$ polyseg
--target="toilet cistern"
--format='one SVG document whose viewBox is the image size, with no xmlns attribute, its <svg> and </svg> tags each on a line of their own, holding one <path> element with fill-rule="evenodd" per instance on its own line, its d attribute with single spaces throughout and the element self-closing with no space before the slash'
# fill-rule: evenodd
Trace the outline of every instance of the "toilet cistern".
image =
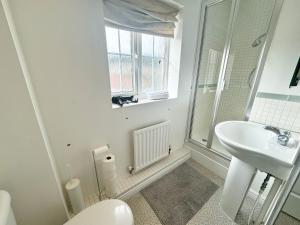
<svg viewBox="0 0 300 225">
<path fill-rule="evenodd" d="M 10 194 L 6 191 L 2 190 L 0 190 L 0 225 L 16 225 L 16 221 L 11 206 L 11 198 Z"/>
</svg>

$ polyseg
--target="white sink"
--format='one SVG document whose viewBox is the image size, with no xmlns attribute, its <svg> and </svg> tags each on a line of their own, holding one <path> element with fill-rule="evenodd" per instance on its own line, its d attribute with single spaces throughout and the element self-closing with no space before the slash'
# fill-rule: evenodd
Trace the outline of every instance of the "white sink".
<svg viewBox="0 0 300 225">
<path fill-rule="evenodd" d="M 281 145 L 277 141 L 277 136 L 274 132 L 264 129 L 264 126 L 256 123 L 241 121 L 228 121 L 217 124 L 215 132 L 219 140 L 226 148 L 229 153 L 241 160 L 250 164 L 254 167 L 283 179 L 287 177 L 296 160 L 299 153 L 298 149 L 298 141 L 292 138 L 291 138 L 286 147 Z"/>
<path fill-rule="evenodd" d="M 277 180 L 286 180 L 288 177 L 297 159 L 299 152 L 299 145 L 297 140 L 290 137 L 290 139 L 286 146 L 280 145 L 277 140 L 277 134 L 271 131 L 264 129 L 264 126 L 256 123 L 241 121 L 228 121 L 217 124 L 215 128 L 216 135 L 221 143 L 225 146 L 227 151 L 232 154 L 232 158 L 223 189 L 223 192 L 221 200 L 221 205 L 226 214 L 233 220 L 234 220 L 249 189 L 256 173 L 257 169 L 270 174 L 277 178 Z"/>
</svg>

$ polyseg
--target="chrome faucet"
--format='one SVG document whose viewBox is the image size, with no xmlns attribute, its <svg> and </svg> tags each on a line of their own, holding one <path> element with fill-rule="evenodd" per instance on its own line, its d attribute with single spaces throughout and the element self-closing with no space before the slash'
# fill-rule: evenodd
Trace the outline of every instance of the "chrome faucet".
<svg viewBox="0 0 300 225">
<path fill-rule="evenodd" d="M 271 131 L 277 134 L 277 140 L 279 144 L 283 146 L 287 146 L 288 143 L 291 136 L 291 132 L 289 131 L 283 131 L 283 132 L 278 128 L 271 126 L 265 126 L 264 129 Z"/>
<path fill-rule="evenodd" d="M 264 129 L 271 131 L 277 134 L 277 135 L 281 135 L 281 133 L 280 129 L 272 126 L 265 126 Z"/>
</svg>

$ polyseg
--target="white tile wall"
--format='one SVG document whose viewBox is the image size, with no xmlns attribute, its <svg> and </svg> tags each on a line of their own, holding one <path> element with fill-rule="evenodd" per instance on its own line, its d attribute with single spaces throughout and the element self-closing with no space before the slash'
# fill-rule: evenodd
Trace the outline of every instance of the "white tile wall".
<svg viewBox="0 0 300 225">
<path fill-rule="evenodd" d="M 284 129 L 289 130 L 300 133 L 300 102 L 295 102 L 265 98 L 257 97 L 254 103 L 249 120 L 255 122 L 270 125 Z"/>
</svg>

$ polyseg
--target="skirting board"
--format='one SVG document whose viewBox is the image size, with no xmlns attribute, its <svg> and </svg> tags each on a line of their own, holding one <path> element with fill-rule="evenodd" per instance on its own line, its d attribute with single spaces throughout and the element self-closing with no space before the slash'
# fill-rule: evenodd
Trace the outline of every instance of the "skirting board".
<svg viewBox="0 0 300 225">
<path fill-rule="evenodd" d="M 161 170 L 154 174 L 152 176 L 145 179 L 143 181 L 132 187 L 127 191 L 117 196 L 118 199 L 125 200 L 129 199 L 129 198 L 143 189 L 147 186 L 154 182 L 166 174 L 170 172 L 180 165 L 187 161 L 187 160 L 191 158 L 191 153 L 189 153 L 178 159 L 172 163 L 161 169 Z"/>
<path fill-rule="evenodd" d="M 190 149 L 191 153 L 191 158 L 216 174 L 225 180 L 228 170 L 228 168 L 215 160 L 205 155 L 189 146 L 185 146 L 185 148 Z M 247 196 L 254 200 L 257 198 L 258 194 L 258 192 L 257 192 L 251 188 L 250 189 L 247 195 Z M 261 197 L 260 201 L 262 204 L 265 198 L 263 197 Z"/>
</svg>

